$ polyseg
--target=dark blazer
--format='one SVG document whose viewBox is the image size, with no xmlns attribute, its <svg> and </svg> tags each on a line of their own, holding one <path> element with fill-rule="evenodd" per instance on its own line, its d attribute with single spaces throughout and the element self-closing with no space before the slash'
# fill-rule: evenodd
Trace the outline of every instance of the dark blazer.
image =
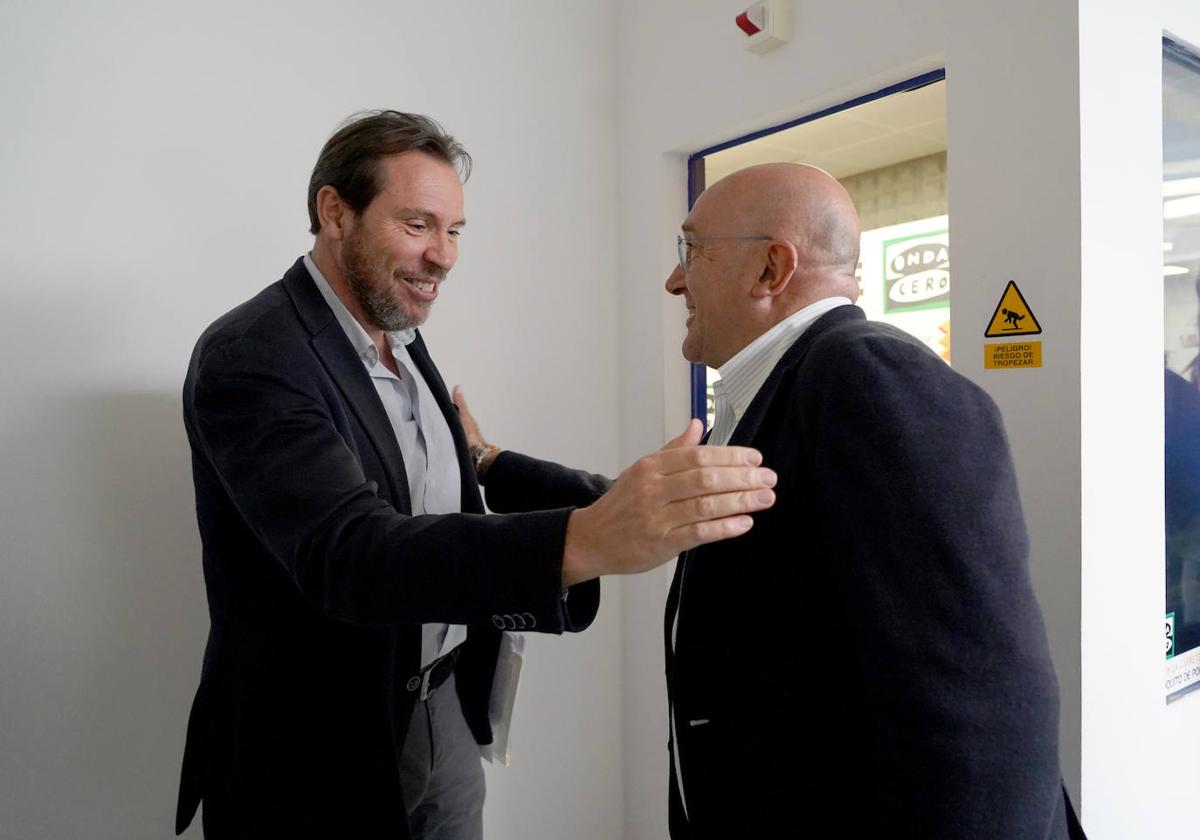
<svg viewBox="0 0 1200 840">
<path fill-rule="evenodd" d="M 464 435 L 451 399 L 419 336 L 408 348 L 450 425 L 460 464 L 462 514 L 412 517 L 402 456 L 370 377 L 300 259 L 279 281 L 214 323 L 197 343 L 183 390 L 184 417 L 191 448 L 211 629 L 189 723 L 175 830 L 187 828 L 201 799 L 207 838 L 328 837 L 407 839 L 409 832 L 400 789 L 398 762 L 416 695 L 410 678 L 419 672 L 421 622 L 470 624 L 468 640 L 457 663 L 456 682 L 466 720 L 479 743 L 491 743 L 487 709 L 501 627 L 556 633 L 586 628 L 598 609 L 598 583 L 575 587 L 566 601 L 561 592 L 561 560 L 568 509 L 506 517 L 485 515 Z"/>
<path fill-rule="evenodd" d="M 1002 421 L 992 399 L 915 340 L 847 305 L 824 315 L 789 348 L 742 417 L 729 443 L 756 447 L 779 476 L 776 502 L 745 536 L 688 551 L 678 563 L 666 610 L 668 692 L 673 705 L 688 819 L 684 815 L 671 768 L 671 835 L 676 840 L 744 838 L 908 838 L 928 840 L 1053 840 L 1069 836 L 1058 759 L 1058 688 L 1027 566 L 1027 538 Z M 590 481 L 539 462 L 501 455 L 487 484 L 488 504 L 516 509 L 519 488 L 537 482 L 583 494 Z M 675 649 L 669 640 L 677 606 L 680 610 Z M 557 497 L 543 492 L 537 500 L 545 507 Z"/>
</svg>

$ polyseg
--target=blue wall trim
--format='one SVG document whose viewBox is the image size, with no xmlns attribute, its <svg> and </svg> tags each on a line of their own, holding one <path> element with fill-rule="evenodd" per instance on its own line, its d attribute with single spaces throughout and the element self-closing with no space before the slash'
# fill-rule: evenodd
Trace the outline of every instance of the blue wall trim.
<svg viewBox="0 0 1200 840">
<path fill-rule="evenodd" d="M 699 364 L 691 364 L 691 383 L 692 407 L 691 417 L 700 419 L 707 432 L 707 395 L 706 366 Z"/>
<path fill-rule="evenodd" d="M 700 364 L 690 364 L 691 388 L 691 417 L 700 419 L 707 432 L 707 379 L 705 366 Z M 691 155 L 688 160 L 687 174 L 688 206 L 689 210 L 693 207 L 696 200 L 706 187 L 704 157 L 697 155 Z"/>
</svg>

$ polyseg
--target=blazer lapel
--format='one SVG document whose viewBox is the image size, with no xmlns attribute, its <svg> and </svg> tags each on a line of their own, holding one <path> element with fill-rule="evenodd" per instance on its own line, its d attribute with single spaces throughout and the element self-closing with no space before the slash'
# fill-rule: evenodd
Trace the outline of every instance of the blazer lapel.
<svg viewBox="0 0 1200 840">
<path fill-rule="evenodd" d="M 678 556 L 665 607 L 665 619 L 666 661 L 668 675 L 673 671 L 674 641 L 674 633 L 676 618 L 680 603 L 683 581 L 685 576 L 687 563 L 693 550 L 689 548 Z M 706 430 L 701 439 L 700 445 L 706 445 L 712 433 L 712 428 Z"/>
<path fill-rule="evenodd" d="M 415 340 L 407 347 L 410 355 L 429 388 L 450 429 L 460 470 L 461 508 L 464 513 L 484 513 L 483 503 L 464 431 L 457 410 L 446 386 L 431 358 L 421 335 L 418 329 Z"/>
<path fill-rule="evenodd" d="M 675 620 L 679 608 L 684 568 L 690 550 L 680 555 L 677 559 L 664 610 L 664 636 L 666 652 L 666 670 L 669 675 L 673 670 Z"/>
<path fill-rule="evenodd" d="M 412 511 L 402 456 L 389 420 L 369 375 L 331 310 L 325 302 L 301 259 L 284 276 L 283 283 L 293 300 L 303 322 L 310 333 L 312 347 L 359 420 L 379 455 L 389 483 L 394 506 L 402 512 Z"/>
</svg>

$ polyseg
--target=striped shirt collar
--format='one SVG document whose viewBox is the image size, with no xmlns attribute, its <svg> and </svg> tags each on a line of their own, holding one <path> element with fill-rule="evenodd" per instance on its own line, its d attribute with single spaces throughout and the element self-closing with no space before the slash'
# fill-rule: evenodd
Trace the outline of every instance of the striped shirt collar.
<svg viewBox="0 0 1200 840">
<path fill-rule="evenodd" d="M 351 313 L 332 288 L 308 252 L 304 257 L 304 263 L 320 292 L 357 353 L 370 370 L 379 361 L 377 349 L 373 341 L 363 327 Z M 390 345 L 394 352 L 400 347 L 405 347 L 415 339 L 415 327 L 404 330 L 386 333 Z"/>
<path fill-rule="evenodd" d="M 719 368 L 721 390 L 733 409 L 735 424 L 739 421 L 772 370 L 787 350 L 809 326 L 826 313 L 838 307 L 853 303 L 848 297 L 836 296 L 819 300 L 799 310 L 774 326 L 741 350 Z"/>
</svg>

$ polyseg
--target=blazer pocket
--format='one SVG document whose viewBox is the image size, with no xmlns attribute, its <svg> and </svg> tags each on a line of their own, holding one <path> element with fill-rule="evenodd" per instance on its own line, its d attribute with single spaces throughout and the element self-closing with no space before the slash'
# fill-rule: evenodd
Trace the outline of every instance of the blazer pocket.
<svg viewBox="0 0 1200 840">
<path fill-rule="evenodd" d="M 737 816 L 743 809 L 730 803 L 747 801 L 730 788 L 746 769 L 737 765 L 737 757 L 730 749 L 729 717 L 723 715 L 703 714 L 696 717 L 687 717 L 678 732 L 682 783 L 689 824 L 695 840 L 716 840 L 720 838 L 749 837 L 741 832 Z"/>
</svg>

